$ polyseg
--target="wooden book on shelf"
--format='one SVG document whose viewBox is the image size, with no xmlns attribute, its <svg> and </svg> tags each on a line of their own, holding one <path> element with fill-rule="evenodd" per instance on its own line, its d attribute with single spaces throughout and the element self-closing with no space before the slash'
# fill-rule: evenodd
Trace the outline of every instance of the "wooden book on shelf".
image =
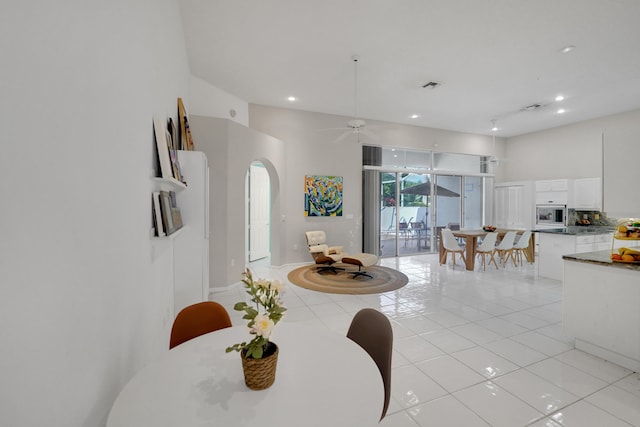
<svg viewBox="0 0 640 427">
<path fill-rule="evenodd" d="M 184 150 L 191 151 L 195 150 L 193 139 L 189 127 L 187 114 L 182 99 L 178 97 L 178 113 L 180 125 L 180 147 Z"/>
</svg>

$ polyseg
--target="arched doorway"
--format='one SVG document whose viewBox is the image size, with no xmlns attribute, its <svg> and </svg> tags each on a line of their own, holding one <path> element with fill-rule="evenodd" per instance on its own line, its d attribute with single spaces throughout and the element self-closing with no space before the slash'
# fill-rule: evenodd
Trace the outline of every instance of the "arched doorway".
<svg viewBox="0 0 640 427">
<path fill-rule="evenodd" d="M 271 185 L 269 173 L 267 169 L 263 163 L 259 161 L 253 161 L 247 171 L 246 182 L 246 211 L 247 260 L 249 263 L 261 260 L 268 262 L 271 254 Z"/>
</svg>

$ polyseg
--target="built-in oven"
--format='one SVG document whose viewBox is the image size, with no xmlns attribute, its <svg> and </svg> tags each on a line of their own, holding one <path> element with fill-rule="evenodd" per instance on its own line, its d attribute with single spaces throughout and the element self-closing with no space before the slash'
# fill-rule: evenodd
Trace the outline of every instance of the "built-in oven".
<svg viewBox="0 0 640 427">
<path fill-rule="evenodd" d="M 566 205 L 553 205 L 550 204 L 546 205 L 536 205 L 536 226 L 545 228 L 554 227 L 566 227 L 567 223 L 567 209 Z"/>
</svg>

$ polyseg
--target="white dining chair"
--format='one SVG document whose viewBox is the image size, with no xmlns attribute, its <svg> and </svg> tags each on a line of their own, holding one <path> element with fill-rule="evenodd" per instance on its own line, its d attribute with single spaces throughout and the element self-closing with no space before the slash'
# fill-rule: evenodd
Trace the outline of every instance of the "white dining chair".
<svg viewBox="0 0 640 427">
<path fill-rule="evenodd" d="M 530 263 L 534 261 L 527 258 L 525 252 L 529 245 L 532 233 L 530 230 L 526 230 L 520 237 L 514 245 L 513 249 L 515 254 L 516 262 L 520 262 L 520 265 L 524 265 L 523 260 L 523 255 Z"/>
<path fill-rule="evenodd" d="M 515 266 L 517 266 L 516 261 L 514 257 L 514 245 L 515 239 L 517 234 L 516 231 L 508 231 L 499 243 L 495 248 L 504 267 L 505 266 L 510 256 Z"/>
<path fill-rule="evenodd" d="M 453 264 L 454 269 L 456 265 L 456 254 L 459 254 L 463 261 L 463 263 L 466 267 L 466 260 L 464 254 L 464 248 L 459 245 L 457 240 L 450 229 L 444 228 L 441 232 L 442 238 L 442 242 L 444 250 L 443 254 L 440 260 L 440 265 L 444 264 L 448 253 L 452 253 Z"/>
<path fill-rule="evenodd" d="M 495 259 L 496 244 L 498 233 L 493 232 L 489 232 L 482 240 L 480 244 L 476 247 L 476 254 L 482 257 L 482 263 L 483 271 L 486 271 L 486 262 L 487 256 L 489 259 L 489 265 L 493 262 L 497 270 L 499 268 Z"/>
</svg>

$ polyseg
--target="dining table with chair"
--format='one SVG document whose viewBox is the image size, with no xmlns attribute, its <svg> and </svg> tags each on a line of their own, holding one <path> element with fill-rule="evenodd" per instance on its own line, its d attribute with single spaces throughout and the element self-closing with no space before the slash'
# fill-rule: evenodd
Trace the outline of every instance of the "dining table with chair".
<svg viewBox="0 0 640 427">
<path fill-rule="evenodd" d="M 189 340 L 169 350 L 136 374 L 116 397 L 108 418 L 107 427 L 133 427 L 146 426 L 163 427 L 216 425 L 228 427 L 253 425 L 276 426 L 373 426 L 378 424 L 385 401 L 385 390 L 378 366 L 366 351 L 352 339 L 318 325 L 282 322 L 275 328 L 272 337 L 279 347 L 275 382 L 267 389 L 258 391 L 250 390 L 245 384 L 239 353 L 225 353 L 226 347 L 246 339 L 248 332 L 247 326 L 234 326 L 208 333 Z"/>
<path fill-rule="evenodd" d="M 464 249 L 466 270 L 474 271 L 475 265 L 476 252 L 479 240 L 485 237 L 490 232 L 480 229 L 463 229 L 459 230 L 450 230 L 455 237 L 464 240 Z M 522 251 L 527 261 L 531 263 L 535 260 L 535 233 L 531 233 L 528 245 Z M 526 230 L 520 229 L 510 229 L 498 228 L 492 232 L 497 234 L 497 241 L 500 242 L 510 230 L 519 235 L 523 235 Z M 446 262 L 446 254 L 443 245 L 440 244 L 439 255 L 443 262 Z"/>
</svg>

